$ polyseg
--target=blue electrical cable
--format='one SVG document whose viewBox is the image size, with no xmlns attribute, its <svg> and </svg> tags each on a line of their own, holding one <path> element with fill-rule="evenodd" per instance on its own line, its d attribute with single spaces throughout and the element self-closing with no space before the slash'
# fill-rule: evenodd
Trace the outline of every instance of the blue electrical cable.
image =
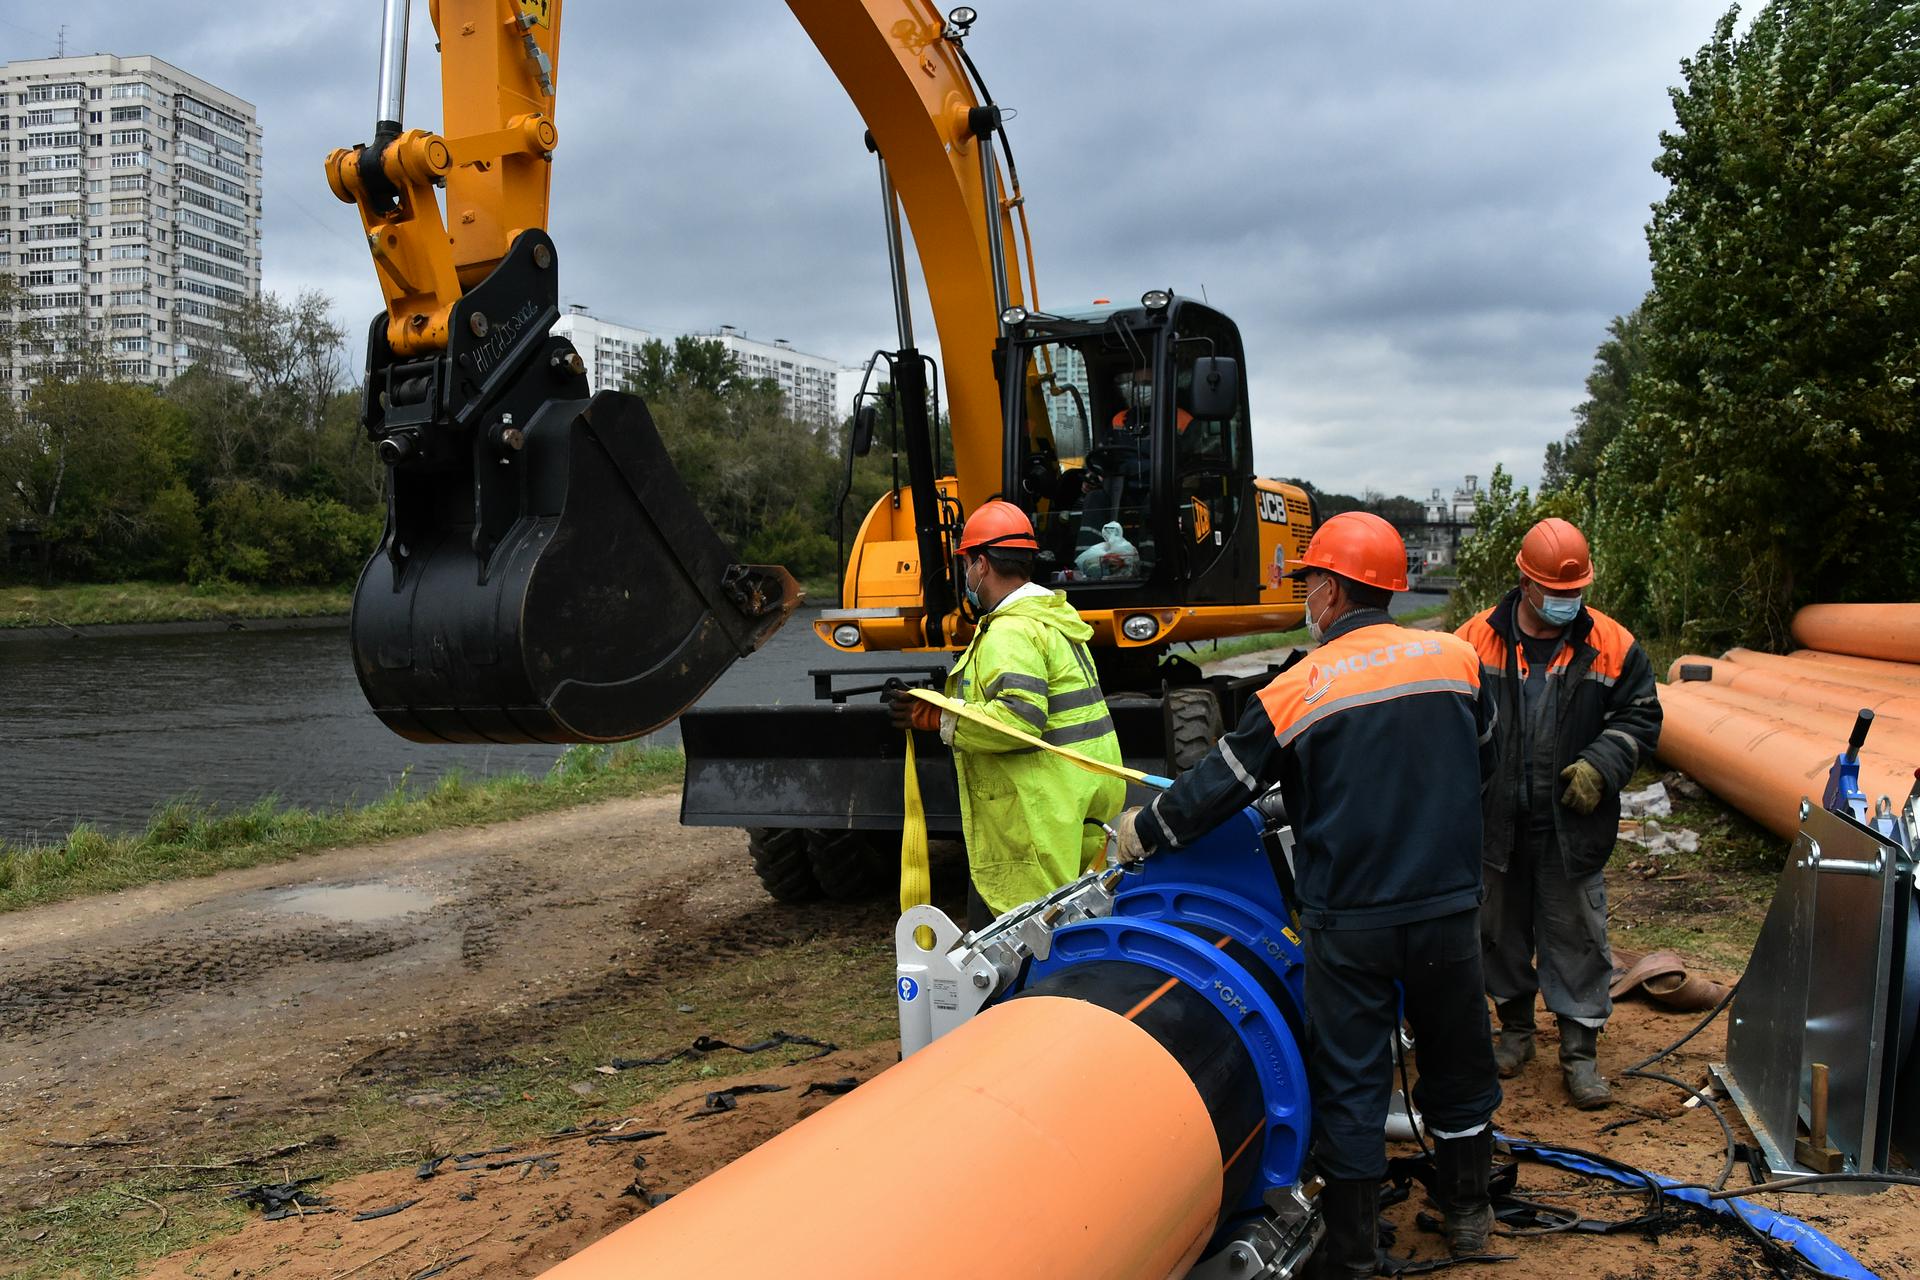
<svg viewBox="0 0 1920 1280">
<path fill-rule="evenodd" d="M 1878 1276 L 1826 1236 L 1797 1218 L 1755 1205 L 1742 1205 L 1737 1198 L 1714 1200 L 1705 1188 L 1639 1170 L 1640 1178 L 1630 1178 L 1617 1169 L 1555 1147 L 1501 1134 L 1495 1135 L 1511 1149 L 1548 1164 L 1582 1174 L 1603 1177 L 1629 1186 L 1650 1183 L 1659 1187 L 1663 1195 L 1739 1219 L 1773 1239 L 1789 1246 L 1822 1272 L 1849 1280 L 1881 1280 Z"/>
</svg>

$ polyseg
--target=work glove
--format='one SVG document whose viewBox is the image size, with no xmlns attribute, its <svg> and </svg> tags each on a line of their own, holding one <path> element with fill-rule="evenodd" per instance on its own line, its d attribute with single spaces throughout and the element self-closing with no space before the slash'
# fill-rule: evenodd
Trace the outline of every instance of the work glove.
<svg viewBox="0 0 1920 1280">
<path fill-rule="evenodd" d="M 1116 855 L 1122 863 L 1135 863 L 1143 860 L 1154 851 L 1145 846 L 1137 828 L 1137 821 L 1142 811 L 1138 806 L 1125 811 L 1118 816 L 1113 824 L 1116 835 Z"/>
<path fill-rule="evenodd" d="M 1585 759 L 1578 759 L 1559 773 L 1560 780 L 1567 784 L 1560 801 L 1577 814 L 1585 815 L 1593 812 L 1605 794 L 1606 784 L 1598 769 Z"/>
<path fill-rule="evenodd" d="M 890 721 L 894 728 L 901 730 L 914 729 L 932 732 L 940 729 L 940 710 L 934 704 L 912 696 L 903 688 L 888 690 L 888 702 Z"/>
</svg>

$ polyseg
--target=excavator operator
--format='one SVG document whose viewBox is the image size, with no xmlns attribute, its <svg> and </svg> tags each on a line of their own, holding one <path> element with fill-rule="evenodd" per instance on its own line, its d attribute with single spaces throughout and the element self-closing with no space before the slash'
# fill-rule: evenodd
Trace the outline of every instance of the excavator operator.
<svg viewBox="0 0 1920 1280">
<path fill-rule="evenodd" d="M 1155 387 L 1150 365 L 1137 364 L 1116 374 L 1113 381 L 1116 408 L 1107 427 L 1097 434 L 1083 481 L 1079 541 L 1082 552 L 1104 541 L 1113 542 L 1107 526 L 1117 523 L 1137 541 L 1150 532 L 1147 528 L 1151 489 L 1150 470 Z M 1184 434 L 1194 418 L 1188 410 L 1176 409 L 1176 430 Z M 1134 568 L 1124 574 L 1107 571 L 1105 577 L 1138 576 L 1145 564 L 1135 555 Z"/>
<path fill-rule="evenodd" d="M 1015 728 L 1112 764 L 1122 763 L 1119 744 L 1086 643 L 1093 631 L 1060 593 L 1032 582 L 1038 543 L 1027 515 L 1012 503 L 994 499 L 977 508 L 963 528 L 959 549 L 966 562 L 966 596 L 979 619 L 973 638 L 950 671 L 944 692 Z M 937 731 L 953 751 L 970 872 L 969 928 L 978 928 L 1015 906 L 1043 896 L 1089 869 L 1104 851 L 1104 834 L 1090 819 L 1108 822 L 1120 811 L 1125 785 L 1114 777 L 1092 774 L 1055 755 L 896 691 L 890 704 L 895 726 Z"/>
</svg>

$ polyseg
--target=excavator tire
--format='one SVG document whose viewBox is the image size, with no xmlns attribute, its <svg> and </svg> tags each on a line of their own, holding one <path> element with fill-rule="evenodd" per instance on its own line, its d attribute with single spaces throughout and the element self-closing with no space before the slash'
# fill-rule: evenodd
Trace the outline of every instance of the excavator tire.
<svg viewBox="0 0 1920 1280">
<path fill-rule="evenodd" d="M 768 893 L 777 901 L 785 903 L 804 903 L 818 899 L 823 891 L 811 867 L 806 830 L 791 828 L 748 828 L 747 832 L 749 853 L 755 871 Z"/>
<path fill-rule="evenodd" d="M 876 842 L 865 832 L 837 830 L 813 830 L 807 832 L 807 856 L 813 878 L 827 898 L 837 901 L 856 901 L 878 896 L 885 886 Z"/>
<path fill-rule="evenodd" d="M 1170 688 L 1165 696 L 1169 725 L 1169 762 L 1177 774 L 1196 766 L 1224 733 L 1224 724 L 1219 702 L 1210 689 L 1202 687 Z"/>
</svg>

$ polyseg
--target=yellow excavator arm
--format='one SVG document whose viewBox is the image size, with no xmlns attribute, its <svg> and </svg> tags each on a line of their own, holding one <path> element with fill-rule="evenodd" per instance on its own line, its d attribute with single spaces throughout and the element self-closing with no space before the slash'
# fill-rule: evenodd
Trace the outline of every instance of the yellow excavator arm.
<svg viewBox="0 0 1920 1280">
<path fill-rule="evenodd" d="M 389 347 L 398 355 L 416 355 L 446 349 L 452 304 L 495 270 L 522 231 L 547 228 L 552 158 L 559 139 L 553 118 L 562 0 L 430 0 L 441 60 L 444 122 L 442 132 L 401 129 L 407 44 L 406 0 L 386 0 L 375 145 L 333 151 L 326 159 L 327 180 L 338 199 L 357 205 L 387 306 Z M 435 189 L 446 191 L 444 217 Z"/>
<path fill-rule="evenodd" d="M 386 304 L 369 329 L 362 423 L 389 471 L 387 530 L 356 587 L 351 633 L 356 669 L 370 703 L 392 729 L 422 741 L 602 741 L 639 736 L 677 717 L 735 660 L 762 645 L 802 598 L 784 568 L 740 563 L 692 503 L 639 397 L 586 384 L 579 355 L 550 329 L 558 316 L 558 249 L 546 232 L 562 0 L 433 0 L 445 119 L 439 133 L 404 126 L 408 0 L 386 0 L 374 142 L 330 153 L 324 167 L 334 194 L 357 207 Z M 1205 343 L 1218 400 L 1239 412 L 1230 430 L 1246 437 L 1237 330 L 1210 310 L 1215 338 L 1176 335 L 1177 308 L 1073 323 L 1081 350 L 1016 332 L 1034 310 L 1030 243 L 1024 286 L 1015 242 L 1027 243 L 1024 206 L 994 106 L 963 48 L 972 9 L 942 14 L 927 0 L 789 0 L 789 6 L 858 108 L 880 162 L 900 346 L 887 354 L 912 480 L 865 516 L 840 601 L 856 619 L 827 615 L 820 634 L 841 649 L 943 649 L 963 641 L 972 621 L 959 604 L 952 546 L 962 514 L 1003 490 L 1021 499 L 1073 563 L 1072 539 L 1099 522 L 1064 507 L 1065 468 L 1094 466 L 1087 440 L 1070 446 L 1044 418 L 1048 405 L 1071 393 L 1083 428 L 1105 425 L 1105 391 L 1061 365 L 1129 359 L 1170 371 L 1178 343 Z M 1246 447 L 1225 443 L 1192 474 L 1205 481 L 1192 496 L 1154 478 L 1155 508 L 1128 517 L 1145 547 L 1154 526 L 1173 573 L 1115 600 L 1135 612 L 1077 602 L 1104 645 L 1158 652 L 1168 640 L 1258 629 L 1290 617 L 1281 585 L 1267 591 L 1267 503 L 1255 538 Z M 914 344 L 900 226 L 902 209 L 918 249 L 942 356 L 953 470 L 944 475 L 928 408 L 928 361 Z M 1206 559 L 1230 589 L 1184 599 L 1189 564 Z M 1298 519 L 1282 540 L 1304 541 Z"/>
<path fill-rule="evenodd" d="M 913 233 L 943 358 L 958 500 L 969 511 L 1000 490 L 1002 463 L 1000 391 L 992 359 L 1003 309 L 1027 303 L 1014 251 L 1019 196 L 1002 177 L 990 193 L 981 155 L 1000 124 L 976 94 L 962 61 L 961 47 L 938 9 L 926 0 L 788 0 L 791 9 L 857 108 L 883 161 Z M 1001 228 L 998 238 L 989 230 L 989 208 Z"/>
</svg>

